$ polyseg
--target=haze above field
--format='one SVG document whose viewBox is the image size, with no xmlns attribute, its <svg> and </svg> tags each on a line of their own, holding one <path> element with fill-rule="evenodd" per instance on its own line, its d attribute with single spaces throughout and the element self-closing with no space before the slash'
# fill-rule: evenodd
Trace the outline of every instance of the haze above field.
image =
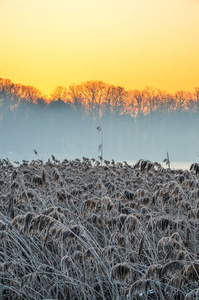
<svg viewBox="0 0 199 300">
<path fill-rule="evenodd" d="M 153 86 L 171 92 L 178 90 L 191 90 L 198 85 L 199 71 L 199 41 L 198 37 L 199 27 L 199 2 L 194 0 L 165 0 L 161 1 L 155 0 L 94 1 L 88 0 L 83 1 L 45 0 L 41 1 L 13 0 L 1 1 L 0 0 L 0 25 L 2 29 L 0 33 L 1 46 L 0 53 L 0 77 L 9 78 L 14 82 L 35 86 L 46 94 L 50 94 L 57 85 L 69 86 L 73 83 L 78 84 L 87 80 L 102 80 L 111 84 L 123 86 L 127 89 L 142 89 L 146 86 Z"/>
<path fill-rule="evenodd" d="M 47 159 L 53 154 L 59 159 L 71 159 L 84 156 L 95 158 L 102 155 L 97 148 L 104 146 L 104 158 L 111 159 L 133 161 L 143 158 L 162 161 L 168 150 L 173 161 L 198 161 L 199 143 L 198 137 L 199 117 L 199 88 L 195 88 L 194 92 L 179 91 L 173 94 L 150 88 L 142 90 L 127 91 L 119 86 L 109 85 L 100 81 L 89 81 L 66 88 L 58 87 L 48 99 L 42 98 L 41 92 L 33 87 L 13 83 L 9 80 L 0 78 L 0 134 L 1 138 L 0 153 L 0 158 L 8 157 L 12 160 L 34 159 L 33 149 L 37 150 L 40 158 Z M 96 128 L 100 125 L 103 130 L 103 140 L 102 131 L 97 132 Z"/>
</svg>

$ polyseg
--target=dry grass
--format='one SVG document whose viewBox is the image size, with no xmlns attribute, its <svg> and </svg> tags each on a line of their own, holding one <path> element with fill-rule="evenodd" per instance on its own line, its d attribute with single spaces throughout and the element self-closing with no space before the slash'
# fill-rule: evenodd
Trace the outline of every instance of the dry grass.
<svg viewBox="0 0 199 300">
<path fill-rule="evenodd" d="M 83 162 L 78 159 L 60 162 L 55 159 L 46 163 L 36 160 L 29 163 L 25 161 L 16 167 L 7 160 L 0 161 L 0 299 L 75 299 L 105 299 L 129 300 L 134 299 L 198 299 L 199 265 L 199 185 L 197 168 L 193 164 L 190 171 L 164 169 L 157 163 L 141 160 L 132 167 L 125 163 L 106 162 L 103 167 L 99 162 L 83 158 Z"/>
</svg>

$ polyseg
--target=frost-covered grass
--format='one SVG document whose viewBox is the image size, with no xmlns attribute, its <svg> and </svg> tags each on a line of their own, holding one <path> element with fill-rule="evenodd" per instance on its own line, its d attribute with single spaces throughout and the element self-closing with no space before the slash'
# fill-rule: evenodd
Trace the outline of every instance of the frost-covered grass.
<svg viewBox="0 0 199 300">
<path fill-rule="evenodd" d="M 123 163 L 110 162 L 105 160 L 103 166 L 97 161 L 88 159 L 58 162 L 55 158 L 45 164 L 40 160 L 14 165 L 7 160 L 0 160 L 0 299 L 159 299 L 197 299 L 199 270 L 199 230 L 199 183 L 195 170 L 189 171 L 164 169 L 159 164 L 141 160 L 133 166 Z"/>
</svg>

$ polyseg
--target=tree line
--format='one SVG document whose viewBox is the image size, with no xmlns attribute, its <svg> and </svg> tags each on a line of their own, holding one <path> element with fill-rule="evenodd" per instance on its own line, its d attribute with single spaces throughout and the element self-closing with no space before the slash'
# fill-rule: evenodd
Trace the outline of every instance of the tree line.
<svg viewBox="0 0 199 300">
<path fill-rule="evenodd" d="M 102 116 L 108 114 L 115 116 L 124 114 L 136 118 L 145 115 L 154 113 L 177 112 L 189 111 L 199 113 L 199 87 L 195 87 L 194 92 L 186 91 L 178 91 L 172 94 L 152 87 L 147 87 L 142 90 L 125 90 L 124 87 L 111 85 L 105 83 L 101 81 L 88 81 L 78 85 L 71 85 L 69 88 L 58 86 L 49 97 L 45 96 L 35 87 L 18 84 L 14 84 L 11 80 L 0 78 L 0 98 L 1 120 L 6 112 L 20 110 L 20 106 L 28 106 L 28 104 L 53 105 L 53 102 L 58 101 L 59 106 L 61 102 L 75 110 L 81 110 L 84 115 L 89 116 L 93 119 L 99 121 Z"/>
</svg>

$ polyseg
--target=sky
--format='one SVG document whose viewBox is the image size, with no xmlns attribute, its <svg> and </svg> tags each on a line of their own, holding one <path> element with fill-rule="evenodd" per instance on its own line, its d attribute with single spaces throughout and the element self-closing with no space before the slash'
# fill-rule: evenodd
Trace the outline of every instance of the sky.
<svg viewBox="0 0 199 300">
<path fill-rule="evenodd" d="M 171 92 L 182 90 L 192 90 L 199 85 L 199 0 L 72 0 L 0 0 L 0 77 L 10 79 L 15 83 L 34 86 L 41 90 L 45 95 L 49 95 L 56 87 L 61 85 L 67 87 L 74 83 L 79 84 L 88 80 L 101 80 L 107 83 L 122 86 L 126 89 L 142 89 L 146 86 L 150 86 Z"/>
</svg>

